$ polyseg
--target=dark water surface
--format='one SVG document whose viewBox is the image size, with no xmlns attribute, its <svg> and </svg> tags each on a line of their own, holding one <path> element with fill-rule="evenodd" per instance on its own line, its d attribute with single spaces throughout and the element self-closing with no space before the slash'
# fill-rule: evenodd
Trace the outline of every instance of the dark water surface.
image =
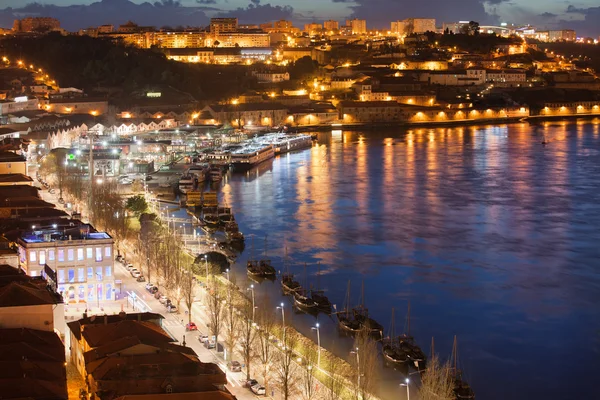
<svg viewBox="0 0 600 400">
<path fill-rule="evenodd" d="M 254 235 L 255 256 L 264 250 L 264 235 L 268 234 L 268 255 L 282 270 L 284 247 L 288 248 L 292 271 L 303 279 L 303 264 L 308 263 L 308 281 L 317 284 L 317 262 L 321 263 L 320 283 L 333 303 L 342 306 L 349 278 L 352 284 L 352 302 L 358 303 L 361 285 L 364 280 L 366 305 L 376 319 L 388 328 L 392 306 L 397 309 L 397 329 L 402 330 L 408 300 L 411 304 L 411 332 L 428 354 L 431 340 L 435 336 L 435 350 L 445 357 L 450 356 L 453 336 L 458 335 L 461 366 L 479 399 L 531 399 L 600 398 L 596 377 L 600 372 L 600 121 L 555 123 L 536 127 L 525 124 L 460 128 L 322 133 L 313 149 L 278 157 L 243 175 L 232 175 L 223 186 L 223 198 L 233 208 L 242 231 L 247 235 L 247 248 L 235 268 L 241 281 L 245 281 L 245 260 L 250 254 L 250 235 Z M 268 294 L 275 302 L 286 301 L 286 317 L 308 336 L 315 336 L 311 329 L 316 317 L 293 313 L 290 300 L 281 296 L 279 282 L 261 284 L 256 296 Z M 347 358 L 352 341 L 338 335 L 335 320 L 320 314 L 322 344 Z M 383 397 L 404 399 L 406 389 L 397 387 L 403 376 L 382 366 Z M 540 144 L 543 134 L 551 143 L 545 147 Z"/>
</svg>

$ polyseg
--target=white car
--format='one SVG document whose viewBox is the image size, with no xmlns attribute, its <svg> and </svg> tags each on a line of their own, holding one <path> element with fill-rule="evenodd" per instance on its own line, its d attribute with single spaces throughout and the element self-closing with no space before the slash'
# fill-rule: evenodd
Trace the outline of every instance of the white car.
<svg viewBox="0 0 600 400">
<path fill-rule="evenodd" d="M 133 264 L 130 264 L 130 263 L 126 265 L 126 269 L 129 271 L 130 271 L 134 268 Z"/>
<path fill-rule="evenodd" d="M 266 391 L 265 387 L 260 384 L 258 384 L 253 386 L 249 389 L 255 394 L 258 395 L 262 395 L 262 396 L 266 395 Z"/>
<path fill-rule="evenodd" d="M 133 276 L 135 275 L 133 274 L 140 271 L 136 268 L 133 268 L 129 270 L 132 277 Z"/>
<path fill-rule="evenodd" d="M 142 275 L 141 271 L 135 270 L 131 272 L 132 276 L 132 277 L 137 278 L 141 277 Z"/>
<path fill-rule="evenodd" d="M 164 295 L 159 298 L 159 302 L 162 304 L 165 304 L 167 302 L 168 298 L 168 297 Z"/>
</svg>

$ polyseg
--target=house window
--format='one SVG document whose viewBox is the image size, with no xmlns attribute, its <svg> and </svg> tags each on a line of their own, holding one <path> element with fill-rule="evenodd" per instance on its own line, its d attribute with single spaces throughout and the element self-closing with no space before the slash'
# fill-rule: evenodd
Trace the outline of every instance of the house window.
<svg viewBox="0 0 600 400">
<path fill-rule="evenodd" d="M 73 283 L 75 280 L 75 270 L 73 268 L 69 268 L 68 271 L 68 275 L 69 283 Z"/>
<path fill-rule="evenodd" d="M 110 284 L 106 284 L 106 300 L 111 300 L 112 294 L 112 285 Z"/>
<path fill-rule="evenodd" d="M 64 283 L 65 281 L 65 273 L 64 269 L 58 269 L 58 283 Z"/>
<path fill-rule="evenodd" d="M 36 251 L 30 251 L 30 262 L 36 262 L 37 258 L 36 255 Z"/>
<path fill-rule="evenodd" d="M 93 248 L 89 247 L 87 249 L 86 247 L 87 259 L 92 259 L 93 257 Z"/>
<path fill-rule="evenodd" d="M 85 280 L 85 269 L 83 268 L 78 268 L 78 282 L 84 282 Z"/>
<path fill-rule="evenodd" d="M 65 261 L 64 256 L 64 249 L 59 249 L 58 252 L 58 260 L 59 262 L 63 262 Z"/>
<path fill-rule="evenodd" d="M 85 286 L 83 285 L 79 285 L 79 291 L 78 296 L 79 300 L 84 300 L 85 298 Z"/>
<path fill-rule="evenodd" d="M 68 249 L 67 252 L 68 258 L 67 256 L 68 261 L 74 261 L 74 249 Z"/>
<path fill-rule="evenodd" d="M 96 270 L 96 278 L 99 282 L 100 281 L 102 280 L 103 268 L 101 267 L 97 267 Z"/>
<path fill-rule="evenodd" d="M 78 248 L 77 251 L 77 260 L 80 261 L 84 260 L 84 249 L 82 248 Z"/>
<path fill-rule="evenodd" d="M 43 250 L 39 252 L 39 265 L 45 265 L 46 263 L 46 252 Z"/>
<path fill-rule="evenodd" d="M 88 301 L 90 301 L 94 299 L 94 291 L 95 285 L 93 284 L 88 284 Z"/>
<path fill-rule="evenodd" d="M 110 266 L 106 266 L 105 269 L 105 275 L 106 277 L 110 277 L 112 274 L 112 267 Z"/>
<path fill-rule="evenodd" d="M 48 260 L 50 261 L 54 261 L 55 259 L 55 250 L 53 249 L 49 250 L 48 251 Z"/>
<path fill-rule="evenodd" d="M 96 249 L 96 254 L 95 261 L 97 262 L 101 262 L 102 260 L 102 248 L 98 247 Z"/>
<path fill-rule="evenodd" d="M 93 278 L 93 267 L 88 267 L 87 270 L 87 278 L 88 280 L 92 280 Z"/>
<path fill-rule="evenodd" d="M 107 247 L 105 247 L 105 257 L 111 257 L 111 247 L 109 246 Z"/>
</svg>

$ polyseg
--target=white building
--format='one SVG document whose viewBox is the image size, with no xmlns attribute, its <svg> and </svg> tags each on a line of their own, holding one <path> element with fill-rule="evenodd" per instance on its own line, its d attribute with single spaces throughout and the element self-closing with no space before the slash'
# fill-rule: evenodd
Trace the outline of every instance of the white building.
<svg viewBox="0 0 600 400">
<path fill-rule="evenodd" d="M 453 70 L 426 72 L 420 75 L 420 81 L 434 85 L 457 86 L 482 85 L 486 82 L 486 70 L 473 68 L 473 69 L 459 71 Z"/>
<path fill-rule="evenodd" d="M 26 232 L 18 241 L 20 267 L 30 276 L 40 276 L 47 265 L 56 275 L 57 291 L 62 294 L 66 303 L 88 303 L 89 307 L 97 305 L 101 302 L 114 300 L 115 292 L 113 238 L 105 232 L 96 232 L 92 226 L 78 222 L 76 226 L 54 227 L 40 227 L 32 226 L 32 231 Z"/>
<path fill-rule="evenodd" d="M 498 86 L 506 86 L 510 87 L 520 85 L 526 83 L 526 74 L 525 70 L 512 69 L 510 70 L 503 70 L 499 71 L 495 70 L 488 70 L 486 73 L 486 81 L 494 84 Z"/>
<path fill-rule="evenodd" d="M 254 72 L 253 74 L 259 82 L 278 83 L 277 82 L 289 81 L 290 77 L 289 72 Z"/>
</svg>

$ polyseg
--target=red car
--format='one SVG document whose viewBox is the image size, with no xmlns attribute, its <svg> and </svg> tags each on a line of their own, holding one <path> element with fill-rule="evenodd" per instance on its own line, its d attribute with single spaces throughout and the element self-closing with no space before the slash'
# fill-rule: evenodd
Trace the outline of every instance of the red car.
<svg viewBox="0 0 600 400">
<path fill-rule="evenodd" d="M 195 323 L 193 322 L 189 322 L 191 323 L 186 324 L 186 331 L 197 331 L 198 329 Z"/>
</svg>

